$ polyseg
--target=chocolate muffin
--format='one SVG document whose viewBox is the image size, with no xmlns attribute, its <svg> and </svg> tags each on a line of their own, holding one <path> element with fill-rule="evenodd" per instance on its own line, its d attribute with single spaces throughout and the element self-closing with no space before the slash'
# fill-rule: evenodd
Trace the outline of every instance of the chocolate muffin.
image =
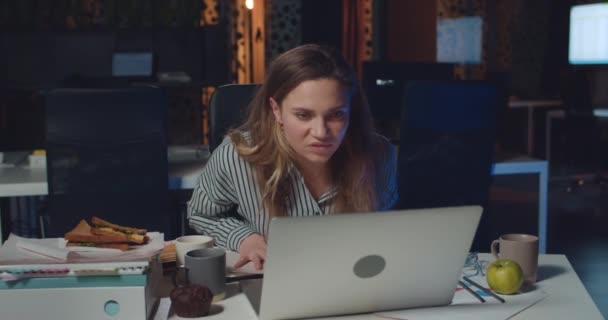
<svg viewBox="0 0 608 320">
<path fill-rule="evenodd" d="M 170 297 L 173 309 L 176 315 L 180 317 L 188 317 L 192 318 L 197 317 L 202 317 L 208 315 L 210 310 L 211 304 L 213 299 L 213 295 L 211 291 L 208 287 L 201 285 L 189 285 L 185 286 L 181 286 L 174 288 L 171 292 Z"/>
</svg>

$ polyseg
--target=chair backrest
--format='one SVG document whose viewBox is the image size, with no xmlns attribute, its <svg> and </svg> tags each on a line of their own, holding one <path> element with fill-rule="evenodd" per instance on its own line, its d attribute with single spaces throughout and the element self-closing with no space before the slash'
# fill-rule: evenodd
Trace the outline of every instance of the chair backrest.
<svg viewBox="0 0 608 320">
<path fill-rule="evenodd" d="M 404 94 L 404 103 L 401 120 L 400 139 L 398 155 L 398 184 L 400 201 L 398 205 L 400 209 L 441 207 L 465 205 L 486 205 L 491 179 L 491 170 L 495 139 L 497 93 L 496 86 L 490 83 L 478 81 L 418 81 L 407 84 Z"/>
<path fill-rule="evenodd" d="M 209 112 L 209 143 L 210 151 L 214 150 L 222 141 L 228 130 L 240 124 L 245 118 L 247 107 L 254 96 L 256 91 L 260 85 L 258 84 L 231 84 L 217 87 L 211 98 Z"/>
<path fill-rule="evenodd" d="M 401 111 L 404 86 L 411 81 L 422 80 L 454 80 L 454 64 L 442 63 L 400 62 L 370 61 L 363 64 L 362 75 L 362 86 L 367 96 L 369 103 L 371 112 L 378 132 L 386 136 L 392 141 L 398 140 L 399 136 L 399 118 Z"/>
<path fill-rule="evenodd" d="M 521 121 L 520 114 L 509 109 L 508 105 L 510 93 L 511 73 L 503 71 L 488 71 L 486 74 L 486 80 L 496 85 L 498 101 L 496 107 L 496 158 L 506 158 L 511 157 L 515 153 L 525 153 L 524 147 L 521 142 L 526 140 L 525 131 L 518 126 L 512 124 Z"/>
<path fill-rule="evenodd" d="M 44 220 L 45 235 L 50 237 L 61 236 L 76 225 L 80 219 L 87 219 L 94 215 L 116 223 L 164 232 L 167 239 L 175 236 L 177 225 L 177 216 L 170 216 L 168 209 L 167 117 L 168 99 L 159 88 L 139 88 L 87 89 L 57 89 L 49 92 L 46 101 L 46 141 L 49 196 L 48 211 Z"/>
</svg>

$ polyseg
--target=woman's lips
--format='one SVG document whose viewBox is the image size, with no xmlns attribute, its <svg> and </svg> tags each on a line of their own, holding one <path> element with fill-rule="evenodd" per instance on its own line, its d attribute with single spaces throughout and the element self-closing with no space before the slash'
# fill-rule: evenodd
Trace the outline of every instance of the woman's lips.
<svg viewBox="0 0 608 320">
<path fill-rule="evenodd" d="M 326 154 L 330 149 L 331 151 L 332 144 L 311 144 L 310 146 L 313 152 L 315 153 L 322 154 Z"/>
</svg>

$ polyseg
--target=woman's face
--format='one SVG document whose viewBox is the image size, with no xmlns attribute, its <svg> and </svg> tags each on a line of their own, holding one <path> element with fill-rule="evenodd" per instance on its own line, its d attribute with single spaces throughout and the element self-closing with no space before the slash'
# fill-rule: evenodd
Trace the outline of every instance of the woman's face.
<svg viewBox="0 0 608 320">
<path fill-rule="evenodd" d="M 283 127 L 285 138 L 296 154 L 296 160 L 300 165 L 313 166 L 327 163 L 341 144 L 349 124 L 350 98 L 347 89 L 334 79 L 319 79 L 304 81 L 287 94 L 280 104 L 272 98 L 270 102 L 276 121 Z"/>
</svg>

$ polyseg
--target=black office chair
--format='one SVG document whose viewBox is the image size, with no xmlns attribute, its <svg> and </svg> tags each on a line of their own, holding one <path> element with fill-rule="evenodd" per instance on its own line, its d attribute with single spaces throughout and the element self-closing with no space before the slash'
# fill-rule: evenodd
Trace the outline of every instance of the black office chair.
<svg viewBox="0 0 608 320">
<path fill-rule="evenodd" d="M 49 92 L 46 101 L 46 141 L 49 196 L 48 209 L 44 217 L 44 237 L 60 237 L 78 223 L 80 219 L 88 219 L 94 215 L 116 223 L 163 232 L 169 240 L 177 235 L 177 215 L 169 214 L 167 146 L 167 111 L 168 101 L 164 93 L 158 88 L 139 88 L 87 89 L 59 89 Z"/>
<path fill-rule="evenodd" d="M 399 120 L 404 86 L 411 81 L 424 80 L 454 80 L 454 64 L 441 63 L 401 62 L 369 61 L 363 63 L 361 84 L 367 96 L 376 128 L 380 134 L 385 136 L 394 143 L 398 143 L 399 135 Z"/>
<path fill-rule="evenodd" d="M 211 98 L 209 112 L 209 147 L 211 152 L 219 146 L 230 128 L 233 128 L 245 120 L 246 110 L 249 103 L 251 101 L 260 85 L 258 84 L 230 84 L 217 87 Z"/>
<path fill-rule="evenodd" d="M 486 80 L 496 85 L 498 101 L 496 107 L 496 130 L 495 159 L 507 159 L 515 157 L 525 152 L 521 143 L 526 137 L 522 134 L 526 133 L 517 126 L 513 126 L 513 123 L 517 122 L 519 114 L 512 114 L 508 108 L 509 94 L 509 84 L 511 80 L 511 74 L 503 71 L 489 71 L 486 75 Z"/>
<path fill-rule="evenodd" d="M 496 86 L 488 82 L 474 81 L 417 81 L 408 83 L 404 91 L 404 104 L 402 112 L 398 158 L 398 177 L 399 199 L 398 207 L 403 209 L 441 207 L 467 205 L 481 205 L 486 208 L 491 180 L 491 169 L 494 151 L 496 120 L 496 107 L 498 99 Z"/>
</svg>

